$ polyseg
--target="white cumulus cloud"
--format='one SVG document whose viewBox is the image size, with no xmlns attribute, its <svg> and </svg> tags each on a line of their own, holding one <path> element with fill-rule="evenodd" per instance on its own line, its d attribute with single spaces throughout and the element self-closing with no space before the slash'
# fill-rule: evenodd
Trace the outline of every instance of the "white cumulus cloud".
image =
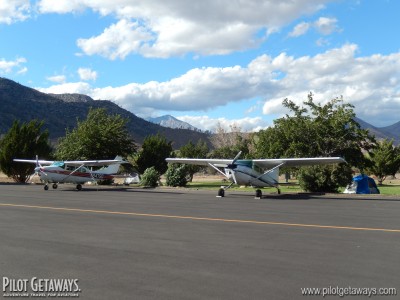
<svg viewBox="0 0 400 300">
<path fill-rule="evenodd" d="M 107 27 L 102 34 L 88 39 L 78 39 L 77 44 L 85 54 L 89 55 L 98 54 L 113 60 L 118 58 L 123 59 L 131 53 L 137 52 L 143 43 L 153 38 L 146 30 L 146 29 L 135 22 L 130 22 L 124 19 L 115 24 L 111 25 L 108 29 Z"/>
<path fill-rule="evenodd" d="M 103 16 L 109 15 L 116 18 L 116 22 L 104 29 L 102 33 L 96 36 L 88 37 L 81 37 L 76 43 L 85 55 L 99 55 L 112 59 L 123 59 L 130 54 L 138 54 L 148 57 L 164 57 L 179 56 L 191 53 L 206 55 L 226 54 L 255 47 L 265 40 L 266 36 L 284 26 L 303 15 L 315 12 L 323 8 L 324 4 L 334 0 L 293 0 L 289 1 L 259 0 L 238 1 L 226 0 L 215 1 L 211 0 L 198 1 L 194 4 L 192 1 L 174 0 L 167 1 L 157 0 L 153 1 L 133 0 L 58 0 L 56 6 L 52 0 L 39 0 L 38 5 L 40 13 L 76 13 L 88 9 L 98 13 Z"/>
<path fill-rule="evenodd" d="M 310 23 L 306 22 L 302 22 L 295 26 L 295 27 L 291 33 L 289 33 L 289 36 L 292 37 L 297 37 L 303 35 L 310 29 L 311 25 Z"/>
<path fill-rule="evenodd" d="M 98 76 L 97 72 L 92 70 L 89 68 L 79 68 L 77 72 L 78 72 L 80 79 L 84 81 L 94 81 L 96 80 Z"/>
<path fill-rule="evenodd" d="M 66 82 L 66 76 L 64 75 L 55 75 L 53 76 L 47 77 L 47 80 L 52 81 L 50 82 L 62 83 Z"/>
<path fill-rule="evenodd" d="M 389 125 L 397 121 L 400 114 L 400 52 L 384 55 L 375 55 L 357 58 L 357 45 L 347 44 L 313 56 L 293 57 L 283 53 L 275 57 L 264 55 L 257 57 L 246 66 L 236 66 L 221 68 L 199 68 L 193 69 L 175 78 L 162 82 L 152 81 L 145 83 L 131 83 L 122 86 L 94 88 L 85 83 L 65 84 L 49 88 L 54 92 L 58 89 L 62 92 L 78 92 L 90 95 L 94 99 L 111 100 L 138 115 L 148 115 L 156 112 L 169 111 L 206 111 L 232 103 L 255 99 L 263 99 L 263 114 L 281 115 L 287 112 L 282 106 L 283 99 L 288 98 L 301 105 L 310 91 L 314 92 L 316 101 L 324 103 L 336 97 L 343 96 L 345 101 L 355 105 L 355 110 L 359 117 L 372 121 L 376 125 L 384 124 Z M 201 129 L 205 129 L 212 122 L 204 118 L 205 122 Z M 194 118 L 199 125 L 202 120 Z M 248 110 L 255 104 L 249 104 Z M 377 119 L 378 114 L 383 119 Z"/>
<path fill-rule="evenodd" d="M 0 3 L 0 23 L 10 24 L 19 21 L 23 21 L 29 18 L 31 9 L 30 2 L 29 0 L 1 0 Z"/>
<path fill-rule="evenodd" d="M 7 74 L 12 72 L 16 72 L 18 74 L 26 73 L 28 68 L 23 65 L 28 61 L 25 58 L 21 57 L 11 61 L 9 61 L 3 58 L 0 59 L 0 74 Z"/>
<path fill-rule="evenodd" d="M 70 93 L 68 94 L 75 93 L 88 95 L 90 96 L 92 92 L 92 88 L 88 83 L 84 82 L 72 82 L 68 83 L 63 83 L 46 88 L 39 88 L 41 87 L 34 88 L 42 92 L 47 93 L 61 94 L 66 93 Z"/>
<path fill-rule="evenodd" d="M 309 29 L 313 28 L 323 35 L 329 35 L 340 30 L 337 24 L 337 19 L 335 18 L 320 17 L 319 19 L 313 22 L 302 22 L 296 25 L 293 30 L 289 34 L 290 37 L 297 37 L 301 36 L 305 34 L 309 31 Z"/>
<path fill-rule="evenodd" d="M 334 32 L 338 30 L 337 21 L 337 19 L 336 18 L 332 18 L 320 17 L 315 23 L 314 21 L 314 26 L 321 34 L 326 35 L 332 34 Z"/>
</svg>

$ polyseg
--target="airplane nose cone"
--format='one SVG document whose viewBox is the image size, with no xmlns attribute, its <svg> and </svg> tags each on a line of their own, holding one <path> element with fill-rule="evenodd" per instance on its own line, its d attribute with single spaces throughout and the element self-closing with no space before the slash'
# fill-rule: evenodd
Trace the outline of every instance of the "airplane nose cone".
<svg viewBox="0 0 400 300">
<path fill-rule="evenodd" d="M 37 167 L 33 170 L 35 170 L 35 173 L 39 174 L 40 177 L 41 168 L 39 167 Z"/>
</svg>

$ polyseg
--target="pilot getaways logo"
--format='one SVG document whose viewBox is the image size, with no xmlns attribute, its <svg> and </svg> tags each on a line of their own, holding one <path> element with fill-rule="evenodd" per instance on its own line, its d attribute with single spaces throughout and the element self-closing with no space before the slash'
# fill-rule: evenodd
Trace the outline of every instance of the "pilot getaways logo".
<svg viewBox="0 0 400 300">
<path fill-rule="evenodd" d="M 79 297 L 81 292 L 78 279 L 49 279 L 33 277 L 31 278 L 16 278 L 2 277 L 2 288 L 4 298 L 11 297 L 30 297 L 34 298 L 41 297 L 45 298 L 48 297 Z"/>
</svg>

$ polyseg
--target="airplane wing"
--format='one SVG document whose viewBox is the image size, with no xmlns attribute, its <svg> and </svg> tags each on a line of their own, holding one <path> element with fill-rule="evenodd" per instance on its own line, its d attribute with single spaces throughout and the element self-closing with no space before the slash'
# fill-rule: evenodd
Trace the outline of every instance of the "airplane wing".
<svg viewBox="0 0 400 300">
<path fill-rule="evenodd" d="M 65 166 L 66 165 L 75 166 L 106 166 L 108 165 L 125 163 L 127 162 L 120 159 L 115 159 L 113 160 L 96 160 L 70 161 L 64 161 Z"/>
<path fill-rule="evenodd" d="M 207 159 L 187 158 L 168 158 L 165 160 L 169 163 L 194 164 L 192 165 L 202 165 L 207 166 L 211 164 L 217 167 L 226 167 L 230 164 L 232 163 L 232 159 Z"/>
<path fill-rule="evenodd" d="M 253 163 L 263 168 L 269 168 L 274 167 L 279 165 L 287 167 L 298 167 L 303 166 L 320 165 L 327 164 L 344 163 L 346 162 L 343 158 L 339 157 L 321 157 L 317 158 L 291 158 L 269 159 L 253 159 Z"/>
<path fill-rule="evenodd" d="M 54 161 L 42 160 L 38 160 L 22 159 L 13 159 L 13 161 L 18 162 L 32 163 L 35 164 L 38 162 L 41 165 L 50 165 L 54 163 Z"/>
<path fill-rule="evenodd" d="M 319 165 L 324 164 L 343 163 L 346 161 L 340 157 L 320 157 L 318 158 L 291 158 L 269 159 L 238 160 L 237 161 L 238 165 L 242 161 L 251 162 L 263 168 L 272 168 L 276 166 L 282 166 L 295 167 L 300 166 Z M 226 167 L 230 164 L 232 164 L 232 159 L 206 159 L 184 158 L 167 158 L 166 161 L 170 163 L 195 164 L 193 165 L 204 165 L 206 166 L 211 164 L 217 167 Z"/>
<path fill-rule="evenodd" d="M 117 157 L 116 159 L 110 160 L 97 160 L 67 161 L 62 161 L 63 164 L 74 166 L 105 166 L 115 164 L 128 163 L 125 161 L 121 159 L 123 158 Z M 14 159 L 13 161 L 19 162 L 32 163 L 36 164 L 37 162 L 41 165 L 50 165 L 55 163 L 57 161 L 39 160 L 19 159 Z"/>
</svg>

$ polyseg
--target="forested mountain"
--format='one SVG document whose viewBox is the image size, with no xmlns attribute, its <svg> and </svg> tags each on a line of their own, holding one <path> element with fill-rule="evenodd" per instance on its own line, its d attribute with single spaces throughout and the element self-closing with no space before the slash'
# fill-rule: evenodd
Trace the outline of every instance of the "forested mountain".
<svg viewBox="0 0 400 300">
<path fill-rule="evenodd" d="M 173 129 L 160 126 L 147 121 L 120 107 L 111 101 L 103 100 L 94 100 L 88 96 L 77 94 L 62 94 L 60 95 L 43 93 L 31 88 L 27 87 L 5 78 L 0 78 L 0 136 L 8 131 L 15 119 L 19 120 L 23 122 L 27 122 L 33 119 L 44 120 L 45 128 L 49 130 L 51 140 L 55 142 L 60 137 L 65 136 L 66 128 L 73 129 L 77 123 L 77 119 L 84 121 L 90 108 L 105 108 L 111 114 L 119 114 L 128 120 L 127 125 L 129 131 L 136 142 L 141 144 L 146 136 L 153 135 L 159 133 L 165 136 L 168 141 L 173 141 L 173 147 L 178 148 L 191 140 L 196 143 L 200 138 L 208 142 L 208 136 L 204 133 L 194 131 L 186 129 Z"/>
</svg>

